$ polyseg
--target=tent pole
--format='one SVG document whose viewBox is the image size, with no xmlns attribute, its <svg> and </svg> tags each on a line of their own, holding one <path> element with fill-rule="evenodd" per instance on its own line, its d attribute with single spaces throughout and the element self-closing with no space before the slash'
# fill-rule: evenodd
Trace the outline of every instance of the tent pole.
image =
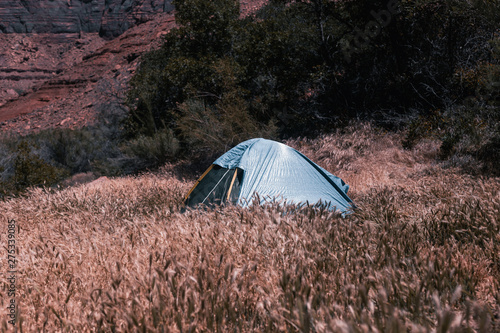
<svg viewBox="0 0 500 333">
<path fill-rule="evenodd" d="M 235 170 L 230 186 L 227 196 L 226 201 L 228 201 L 230 197 L 230 195 L 232 191 L 233 186 L 237 175 L 237 168 L 235 168 Z"/>
</svg>

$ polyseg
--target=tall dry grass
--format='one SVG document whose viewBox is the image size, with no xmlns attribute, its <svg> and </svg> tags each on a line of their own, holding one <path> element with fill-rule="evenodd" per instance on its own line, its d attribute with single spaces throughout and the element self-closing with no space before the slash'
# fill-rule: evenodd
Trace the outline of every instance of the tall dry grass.
<svg viewBox="0 0 500 333">
<path fill-rule="evenodd" d="M 500 330 L 499 254 L 500 234 L 500 180 L 496 178 L 473 178 L 451 169 L 443 169 L 435 161 L 437 145 L 430 141 L 410 151 L 401 150 L 399 135 L 380 132 L 368 125 L 358 124 L 338 133 L 313 140 L 299 140 L 287 142 L 351 185 L 350 195 L 361 209 L 347 218 L 313 207 L 297 210 L 272 205 L 247 209 L 228 207 L 215 210 L 180 213 L 180 202 L 193 181 L 181 181 L 167 172 L 112 180 L 73 187 L 49 193 L 35 188 L 25 197 L 0 203 L 1 219 L 15 218 L 19 226 L 18 280 L 19 326 L 23 331 L 184 332 L 190 331 L 395 332 L 491 332 Z M 6 319 L 6 289 L 0 289 L 0 316 L 3 330 L 9 329 Z"/>
</svg>

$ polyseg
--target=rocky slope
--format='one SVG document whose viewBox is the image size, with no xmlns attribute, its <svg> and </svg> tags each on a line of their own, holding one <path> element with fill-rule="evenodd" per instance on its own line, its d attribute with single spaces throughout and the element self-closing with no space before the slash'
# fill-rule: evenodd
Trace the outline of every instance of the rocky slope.
<svg viewBox="0 0 500 333">
<path fill-rule="evenodd" d="M 65 127 L 73 128 L 92 124 L 100 119 L 100 115 L 122 113 L 126 111 L 123 106 L 123 101 L 130 78 L 139 63 L 141 54 L 160 46 L 167 31 L 176 26 L 173 13 L 160 12 L 129 29 L 115 39 L 105 40 L 96 32 L 62 33 L 22 33 L 0 34 L 0 133 L 11 132 L 21 134 L 26 134 L 46 128 Z M 265 2 L 262 0 L 241 1 L 242 15 L 246 15 L 260 7 Z"/>
<path fill-rule="evenodd" d="M 94 34 L 90 34 L 79 38 L 67 39 L 59 44 L 51 42 L 52 47 L 36 46 L 33 41 L 43 36 L 28 36 L 16 35 L 24 46 L 18 48 L 20 56 L 8 58 L 12 66 L 0 68 L 0 76 L 7 80 L 2 80 L 4 94 L 12 97 L 0 107 L 0 131 L 14 131 L 21 134 L 26 134 L 34 130 L 61 126 L 68 127 L 81 126 L 94 123 L 99 115 L 105 112 L 123 112 L 122 102 L 128 80 L 138 64 L 138 58 L 142 53 L 160 45 L 162 35 L 175 25 L 174 16 L 169 14 L 161 14 L 153 20 L 130 29 L 116 39 L 106 42 Z M 32 66 L 39 63 L 39 67 L 29 66 L 13 67 L 17 60 L 32 52 L 38 61 L 29 62 Z M 52 48 L 59 49 L 70 48 L 63 54 L 61 59 L 57 59 L 57 52 L 50 52 Z M 23 91 L 33 80 L 37 83 Z M 4 86 L 7 81 L 13 82 L 10 86 Z M 25 45 L 35 45 L 30 48 Z"/>
<path fill-rule="evenodd" d="M 94 52 L 105 44 L 104 40 L 98 37 L 96 33 L 85 33 L 81 34 L 67 34 L 63 35 L 47 34 L 0 34 L 0 107 L 9 101 L 17 99 L 21 95 L 28 93 L 31 89 L 55 76 L 65 70 L 81 62 L 85 55 Z"/>
</svg>

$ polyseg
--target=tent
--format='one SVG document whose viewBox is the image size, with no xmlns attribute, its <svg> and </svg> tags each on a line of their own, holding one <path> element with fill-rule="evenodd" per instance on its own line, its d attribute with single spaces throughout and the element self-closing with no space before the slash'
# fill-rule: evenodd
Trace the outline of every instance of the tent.
<svg viewBox="0 0 500 333">
<path fill-rule="evenodd" d="M 340 179 L 314 163 L 298 151 L 284 144 L 270 140 L 259 138 L 242 142 L 221 156 L 206 170 L 186 196 L 185 201 L 186 206 L 193 207 L 202 204 L 210 206 L 217 204 L 231 203 L 240 205 L 244 207 L 252 204 L 258 198 L 260 204 L 275 200 L 297 205 L 322 203 L 328 205 L 330 210 L 337 210 L 343 213 L 349 212 L 354 206 L 347 193 L 349 187 Z"/>
</svg>

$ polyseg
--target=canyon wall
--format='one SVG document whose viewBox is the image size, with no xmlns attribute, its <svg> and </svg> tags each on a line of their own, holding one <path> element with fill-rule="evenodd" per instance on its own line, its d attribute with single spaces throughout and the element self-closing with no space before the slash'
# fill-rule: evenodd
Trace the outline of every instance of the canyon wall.
<svg viewBox="0 0 500 333">
<path fill-rule="evenodd" d="M 71 34 L 83 32 L 89 33 L 98 32 L 101 37 L 110 39 L 118 36 L 130 27 L 149 20 L 156 13 L 173 11 L 172 0 L 41 0 L 0 0 L 0 33 L 34 33 Z"/>
</svg>

